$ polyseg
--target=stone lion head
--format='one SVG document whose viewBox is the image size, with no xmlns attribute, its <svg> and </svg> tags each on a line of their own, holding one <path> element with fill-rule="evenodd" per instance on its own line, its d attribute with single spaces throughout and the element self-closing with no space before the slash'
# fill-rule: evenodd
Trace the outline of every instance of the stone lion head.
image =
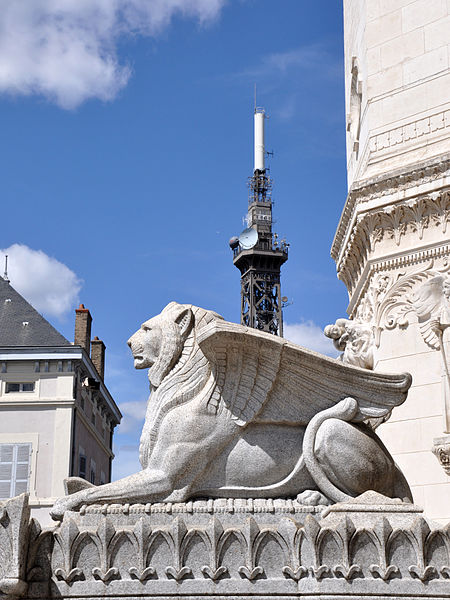
<svg viewBox="0 0 450 600">
<path fill-rule="evenodd" d="M 193 311 L 191 305 L 182 305 L 171 301 L 160 314 L 144 322 L 141 326 L 130 338 L 127 342 L 133 355 L 135 368 L 140 369 L 149 368 L 149 380 L 152 388 L 157 388 L 176 362 L 180 355 L 187 337 L 192 329 L 193 321 Z"/>
</svg>

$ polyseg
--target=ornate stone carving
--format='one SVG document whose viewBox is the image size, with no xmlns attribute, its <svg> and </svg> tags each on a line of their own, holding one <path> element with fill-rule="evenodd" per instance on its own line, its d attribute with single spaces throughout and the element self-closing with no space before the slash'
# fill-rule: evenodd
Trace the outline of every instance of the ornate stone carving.
<svg viewBox="0 0 450 600">
<path fill-rule="evenodd" d="M 332 339 L 336 348 L 343 353 L 341 358 L 344 363 L 368 369 L 373 369 L 374 359 L 374 338 L 373 327 L 370 323 L 360 321 L 341 318 L 336 321 L 334 325 L 329 325 L 325 328 L 324 332 L 326 336 Z"/>
<path fill-rule="evenodd" d="M 434 453 L 437 459 L 447 475 L 450 475 L 450 434 L 442 437 L 433 439 L 433 443 L 432 452 Z"/>
<path fill-rule="evenodd" d="M 444 352 L 443 340 L 444 331 L 450 326 L 450 277 L 448 273 L 445 275 L 436 275 L 421 285 L 412 298 L 412 306 L 418 317 L 420 330 L 424 340 L 432 349 L 440 349 Z M 448 364 L 444 353 L 444 364 Z"/>
<path fill-rule="evenodd" d="M 345 283 L 350 293 L 352 293 L 358 281 L 370 253 L 374 251 L 376 244 L 382 241 L 385 236 L 395 240 L 396 246 L 400 245 L 402 238 L 409 231 L 416 233 L 419 239 L 422 240 L 424 229 L 431 226 L 440 228 L 443 234 L 446 234 L 447 225 L 450 220 L 450 194 L 446 191 L 425 196 L 420 196 L 410 200 L 398 202 L 383 209 L 376 209 L 359 216 L 354 226 L 344 252 L 337 262 L 338 277 Z"/>
<path fill-rule="evenodd" d="M 440 179 L 447 177 L 450 172 L 450 155 L 448 154 L 432 160 L 426 163 L 393 171 L 388 176 L 376 177 L 353 186 L 349 193 L 331 249 L 332 258 L 337 261 L 342 252 L 346 240 L 349 235 L 350 228 L 354 226 L 353 221 L 356 207 L 381 197 L 405 192 L 412 188 L 431 183 Z"/>
<path fill-rule="evenodd" d="M 334 339 L 335 346 L 343 352 L 342 361 L 372 369 L 375 349 L 379 346 L 382 329 L 406 328 L 409 324 L 410 313 L 416 314 L 420 331 L 424 341 L 429 347 L 441 352 L 444 377 L 444 415 L 448 414 L 448 398 L 450 391 L 450 370 L 444 342 L 445 331 L 450 327 L 450 265 L 444 262 L 444 266 L 436 268 L 433 259 L 424 266 L 406 273 L 402 271 L 393 274 L 381 272 L 373 274 L 364 294 L 358 303 L 358 307 L 353 319 L 337 319 L 336 324 L 325 327 L 325 335 Z"/>
<path fill-rule="evenodd" d="M 149 400 L 140 448 L 143 471 L 119 481 L 96 487 L 76 478 L 68 481 L 69 495 L 56 502 L 53 515 L 59 519 L 65 511 L 86 503 L 182 501 L 197 497 L 293 497 L 309 490 L 320 492 L 333 502 L 355 496 L 372 487 L 386 495 L 409 498 L 410 492 L 405 480 L 381 443 L 364 422 L 385 417 L 396 406 L 403 402 L 410 384 L 409 375 L 385 375 L 352 367 L 301 348 L 283 339 L 227 322 L 214 312 L 172 302 L 161 314 L 146 322 L 129 341 L 137 368 L 148 368 L 152 392 Z M 104 563 L 98 577 L 108 576 L 109 565 Z M 316 493 L 302 497 L 314 502 L 322 496 Z M 343 437 L 345 443 L 339 453 L 335 449 Z"/>
<path fill-rule="evenodd" d="M 0 503 L 0 597 L 7 597 L 16 598 L 24 595 L 27 589 L 26 576 L 26 564 L 28 545 L 28 525 L 30 518 L 27 493 Z"/>
<path fill-rule="evenodd" d="M 349 322 L 355 323 L 355 327 L 363 324 L 374 328 L 374 341 L 377 348 L 379 346 L 381 330 L 408 326 L 408 313 L 416 311 L 424 341 L 434 349 L 439 349 L 439 335 L 450 323 L 449 299 L 450 293 L 449 264 L 439 268 L 435 268 L 433 259 L 424 266 L 406 273 L 401 271 L 394 274 L 384 273 L 374 273 L 364 295 L 360 300 L 354 319 Z"/>
<path fill-rule="evenodd" d="M 379 152 L 396 145 L 408 142 L 413 139 L 426 135 L 440 129 L 450 128 L 450 111 L 446 110 L 432 115 L 406 124 L 374 136 L 369 141 L 372 152 Z"/>
<path fill-rule="evenodd" d="M 28 598 L 133 597 L 201 597 L 220 598 L 231 593 L 240 597 L 267 597 L 274 594 L 281 598 L 322 595 L 345 598 L 378 597 L 414 597 L 443 598 L 447 596 L 450 573 L 450 528 L 438 526 L 424 518 L 419 507 L 372 492 L 367 492 L 358 498 L 323 509 L 301 506 L 296 500 L 274 499 L 233 499 L 199 500 L 188 503 L 86 506 L 79 512 L 67 512 L 60 526 L 51 532 L 39 532 L 28 562 L 28 573 L 42 573 L 29 582 Z M 48 535 L 54 540 L 48 545 Z"/>
</svg>

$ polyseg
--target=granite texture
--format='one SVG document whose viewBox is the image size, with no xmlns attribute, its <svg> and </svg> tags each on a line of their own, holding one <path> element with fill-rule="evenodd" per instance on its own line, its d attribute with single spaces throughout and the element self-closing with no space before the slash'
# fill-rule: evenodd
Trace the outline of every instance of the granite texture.
<svg viewBox="0 0 450 600">
<path fill-rule="evenodd" d="M 344 501 L 372 489 L 387 496 L 412 499 L 408 484 L 370 425 L 372 420 L 386 419 L 393 408 L 404 402 L 410 383 L 409 374 L 391 375 L 378 373 L 346 364 L 305 349 L 275 336 L 228 322 L 212 311 L 172 302 L 160 314 L 145 322 L 129 341 L 136 368 L 147 368 L 151 389 L 140 445 L 141 471 L 116 482 L 95 487 L 82 480 L 71 479 L 67 483 L 68 496 L 58 500 L 52 511 L 54 519 L 61 519 L 65 511 L 79 508 L 83 504 L 121 502 L 181 502 L 200 497 L 295 498 L 299 493 L 303 503 Z"/>
<path fill-rule="evenodd" d="M 76 512 L 67 512 L 61 524 L 52 529 L 42 531 L 34 519 L 21 529 L 29 543 L 20 545 L 18 553 L 7 549 L 2 565 L 2 576 L 9 581 L 19 574 L 13 562 L 20 564 L 26 583 L 5 595 L 32 599 L 63 598 L 198 598 L 205 596 L 212 598 L 309 598 L 450 598 L 450 526 L 441 527 L 426 519 L 419 507 L 367 491 L 358 498 L 331 506 L 305 506 L 293 499 L 213 499 L 176 503 L 86 505 Z M 11 501 L 16 508 L 5 530 L 10 533 L 29 517 L 23 498 Z"/>
<path fill-rule="evenodd" d="M 27 493 L 0 503 L 0 599 L 3 595 L 13 597 L 23 595 L 27 590 L 26 575 L 27 567 L 26 563 L 29 538 L 29 530 L 30 512 Z"/>
</svg>

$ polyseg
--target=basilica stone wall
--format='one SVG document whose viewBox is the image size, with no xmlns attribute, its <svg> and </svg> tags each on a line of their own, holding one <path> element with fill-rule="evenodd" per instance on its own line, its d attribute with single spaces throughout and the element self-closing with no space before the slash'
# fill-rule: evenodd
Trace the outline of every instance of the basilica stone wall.
<svg viewBox="0 0 450 600">
<path fill-rule="evenodd" d="M 450 517 L 450 405 L 449 378 L 450 332 L 448 327 L 450 304 L 450 109 L 450 3 L 444 0 L 344 0 L 348 184 L 349 192 L 332 247 L 339 277 L 345 284 L 349 293 L 348 313 L 354 321 L 371 325 L 373 366 L 375 370 L 392 372 L 409 371 L 414 378 L 406 403 L 394 410 L 390 420 L 377 430 L 411 484 L 415 502 L 423 506 L 428 516 L 446 522 Z"/>
<path fill-rule="evenodd" d="M 450 37 L 448 33 L 450 25 L 448 0 L 344 0 L 346 96 L 348 141 L 347 147 L 349 186 L 357 181 L 389 172 L 394 168 L 403 167 L 449 151 L 450 127 L 450 83 L 449 60 Z"/>
</svg>

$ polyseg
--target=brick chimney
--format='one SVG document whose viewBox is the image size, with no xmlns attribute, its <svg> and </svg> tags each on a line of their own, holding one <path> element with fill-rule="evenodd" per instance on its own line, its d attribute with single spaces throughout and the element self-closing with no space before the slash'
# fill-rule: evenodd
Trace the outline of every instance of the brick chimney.
<svg viewBox="0 0 450 600">
<path fill-rule="evenodd" d="M 102 381 L 104 378 L 105 356 L 105 345 L 96 335 L 91 342 L 91 359 Z"/>
<path fill-rule="evenodd" d="M 92 318 L 88 309 L 85 308 L 83 304 L 80 304 L 79 308 L 75 310 L 76 314 L 75 321 L 75 332 L 74 343 L 84 348 L 89 355 L 90 352 L 90 344 L 91 330 Z"/>
</svg>

